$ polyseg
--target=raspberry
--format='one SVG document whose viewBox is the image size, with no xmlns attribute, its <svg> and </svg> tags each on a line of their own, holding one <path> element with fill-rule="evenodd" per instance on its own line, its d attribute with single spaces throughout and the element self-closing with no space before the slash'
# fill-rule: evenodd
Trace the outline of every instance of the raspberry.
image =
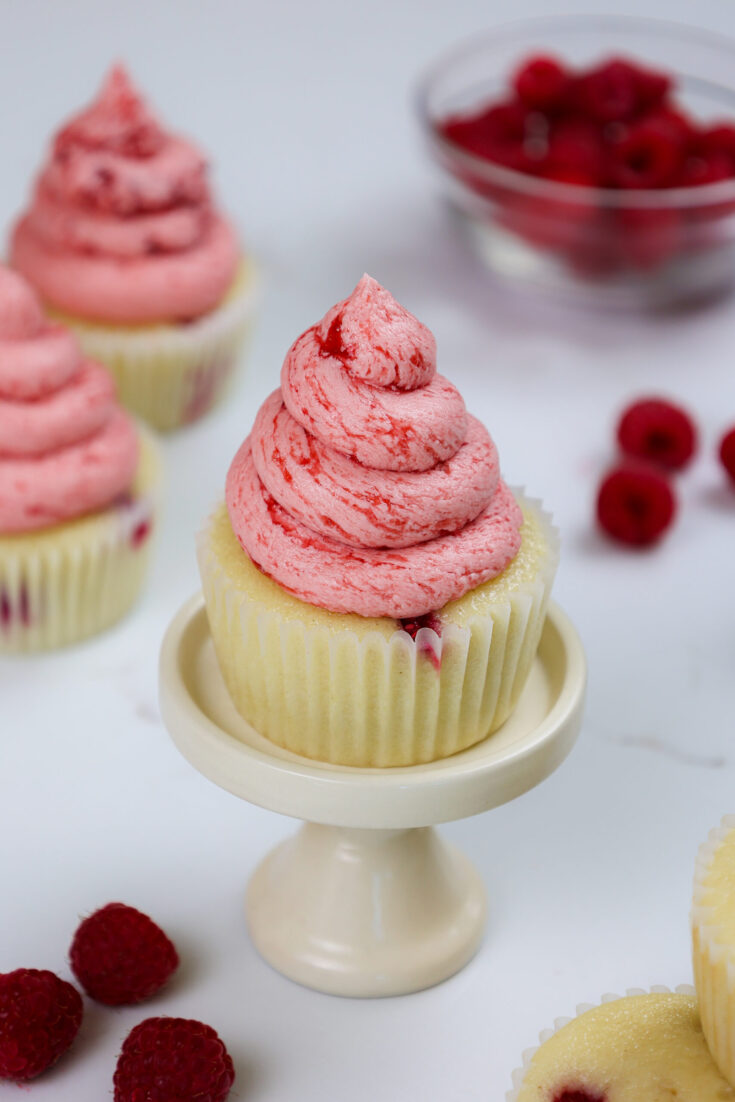
<svg viewBox="0 0 735 1102">
<path fill-rule="evenodd" d="M 704 154 L 720 154 L 726 156 L 735 169 L 735 126 L 728 124 L 720 124 L 705 129 L 700 133 L 699 143 Z"/>
<path fill-rule="evenodd" d="M 660 104 L 671 90 L 672 82 L 670 77 L 660 72 L 650 69 L 645 69 L 637 67 L 637 85 L 639 105 L 645 109 L 650 109 Z"/>
<path fill-rule="evenodd" d="M 525 151 L 527 111 L 521 104 L 505 102 L 483 109 L 480 113 L 469 116 L 449 118 L 442 126 L 445 137 L 478 156 L 520 171 L 529 171 L 528 158 Z"/>
<path fill-rule="evenodd" d="M 660 105 L 646 115 L 645 122 L 652 125 L 654 124 L 671 135 L 672 139 L 678 142 L 682 147 L 686 147 L 689 143 L 697 140 L 698 134 L 697 128 L 690 117 L 681 109 L 670 104 L 665 103 Z"/>
<path fill-rule="evenodd" d="M 587 116 L 599 122 L 625 121 L 633 118 L 641 105 L 638 69 L 623 59 L 611 59 L 590 71 L 577 81 L 575 97 L 577 104 Z"/>
<path fill-rule="evenodd" d="M 604 166 L 604 147 L 598 128 L 588 120 L 572 118 L 563 118 L 554 123 L 548 141 L 548 153 L 544 171 L 545 177 L 566 182 L 577 182 L 567 176 L 571 172 L 579 173 L 585 176 L 591 186 L 599 185 L 602 181 Z"/>
<path fill-rule="evenodd" d="M 619 252 L 631 266 L 644 270 L 654 268 L 677 252 L 682 240 L 682 220 L 678 210 L 663 208 L 623 208 L 616 212 L 616 221 L 621 232 L 617 241 Z"/>
<path fill-rule="evenodd" d="M 166 1017 L 146 1019 L 133 1029 L 123 1044 L 114 1076 L 114 1102 L 223 1102 L 227 1097 L 235 1077 L 232 1061 L 222 1041 L 211 1027 L 195 1020 Z"/>
<path fill-rule="evenodd" d="M 652 468 L 641 465 L 621 465 L 608 472 L 599 488 L 597 502 L 597 519 L 602 529 L 613 538 L 622 543 L 642 547 L 656 542 L 673 521 L 676 509 L 676 500 L 672 489 L 665 476 Z"/>
<path fill-rule="evenodd" d="M 48 970 L 18 969 L 6 974 L 0 974 L 0 1079 L 26 1081 L 34 1078 L 53 1065 L 71 1045 L 80 1027 L 83 1014 L 82 998 L 75 988 Z"/>
<path fill-rule="evenodd" d="M 630 457 L 653 462 L 670 470 L 679 470 L 685 467 L 694 455 L 697 445 L 696 429 L 691 419 L 684 410 L 663 399 L 647 398 L 635 402 L 623 412 L 617 428 L 617 439 L 624 453 Z"/>
<path fill-rule="evenodd" d="M 728 155 L 723 152 L 714 150 L 710 151 L 701 150 L 688 157 L 685 162 L 679 178 L 676 183 L 681 186 L 699 186 L 718 182 L 732 177 L 734 173 L 734 165 Z"/>
<path fill-rule="evenodd" d="M 524 63 L 516 73 L 513 82 L 517 94 L 522 103 L 533 110 L 552 112 L 564 106 L 570 81 L 565 68 L 553 57 L 540 55 L 531 58 Z"/>
<path fill-rule="evenodd" d="M 84 920 L 76 931 L 70 950 L 70 962 L 74 974 L 88 994 L 99 1002 L 109 1005 L 133 1004 L 149 998 L 165 984 L 178 965 L 178 956 L 175 948 L 163 931 L 147 916 L 133 908 L 120 903 L 110 903 Z"/>
<path fill-rule="evenodd" d="M 735 426 L 725 434 L 720 443 L 719 450 L 719 458 L 725 470 L 731 481 L 735 484 Z"/>
<path fill-rule="evenodd" d="M 589 231 L 594 228 L 597 217 L 597 209 L 580 189 L 579 197 L 574 199 L 541 199 L 533 196 L 519 194 L 506 203 L 499 216 L 500 223 L 532 244 L 541 248 L 552 250 L 572 250 L 584 244 Z M 580 172 L 570 169 L 565 172 L 559 171 L 553 178 L 557 181 L 591 188 L 594 182 Z"/>
<path fill-rule="evenodd" d="M 626 137 L 612 148 L 610 170 L 612 183 L 621 188 L 649 189 L 663 187 L 675 182 L 682 165 L 684 154 L 681 139 L 672 127 L 659 120 L 645 121 L 632 127 Z"/>
</svg>

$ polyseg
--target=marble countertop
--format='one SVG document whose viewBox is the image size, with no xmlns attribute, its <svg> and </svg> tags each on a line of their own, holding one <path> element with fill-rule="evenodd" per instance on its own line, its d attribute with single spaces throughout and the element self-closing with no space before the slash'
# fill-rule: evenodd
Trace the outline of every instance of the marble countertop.
<svg viewBox="0 0 735 1102">
<path fill-rule="evenodd" d="M 127 1031 L 149 1013 L 201 1018 L 220 1031 L 239 1072 L 232 1098 L 255 1102 L 500 1101 L 521 1054 L 554 1019 L 609 991 L 691 981 L 688 914 L 695 850 L 724 813 L 734 810 L 735 619 L 732 574 L 735 504 L 714 459 L 715 440 L 735 418 L 735 300 L 673 317 L 594 316 L 511 295 L 485 278 L 433 191 L 409 103 L 416 72 L 448 43 L 505 17 L 499 0 L 422 5 L 416 0 L 374 0 L 369 9 L 321 0 L 312 3 L 163 0 L 108 8 L 91 0 L 3 0 L 3 38 L 16 46 L 0 68 L 3 157 L 0 210 L 9 220 L 19 207 L 53 125 L 89 97 L 109 60 L 123 57 L 163 115 L 210 149 L 222 200 L 238 220 L 263 273 L 263 306 L 248 365 L 225 409 L 163 443 L 169 488 L 150 583 L 136 612 L 107 635 L 65 652 L 0 665 L 0 972 L 27 965 L 69 974 L 65 956 L 79 917 L 114 899 L 152 914 L 179 946 L 183 967 L 168 989 L 145 1007 L 110 1011 L 89 1002 L 80 1041 L 57 1070 L 33 1085 L 34 1100 L 93 1102 L 109 1097 L 116 1054 Z M 242 899 L 247 878 L 269 847 L 294 829 L 294 822 L 237 800 L 206 781 L 177 754 L 158 715 L 156 662 L 161 637 L 173 613 L 199 585 L 192 546 L 196 526 L 221 493 L 226 466 L 271 389 L 290 341 L 349 290 L 367 269 L 436 333 L 440 365 L 496 439 L 506 478 L 544 500 L 561 528 L 565 548 L 554 594 L 581 632 L 589 662 L 589 695 L 582 736 L 565 765 L 538 789 L 501 809 L 441 829 L 473 859 L 489 886 L 490 918 L 483 949 L 461 974 L 433 990 L 394 1000 L 352 1001 L 317 995 L 282 978 L 260 960 L 245 935 Z M 688 405 L 701 425 L 702 455 L 679 482 L 679 522 L 656 551 L 631 554 L 602 540 L 591 524 L 596 480 L 611 458 L 614 417 L 631 395 L 666 393 Z M 732 10 L 724 0 L 701 0 L 695 18 L 706 27 L 735 30 Z M 560 1 L 518 0 L 515 15 L 564 10 Z M 666 15 L 692 20 L 688 0 L 669 0 Z M 0 1100 L 17 1098 L 16 1087 L 0 1084 Z M 642 10 L 664 15 L 664 4 L 649 1 Z"/>
</svg>

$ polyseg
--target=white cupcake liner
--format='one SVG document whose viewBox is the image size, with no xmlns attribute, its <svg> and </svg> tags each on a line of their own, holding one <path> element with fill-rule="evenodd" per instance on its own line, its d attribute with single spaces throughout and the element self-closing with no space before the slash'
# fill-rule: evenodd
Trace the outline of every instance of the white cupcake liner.
<svg viewBox="0 0 735 1102">
<path fill-rule="evenodd" d="M 443 621 L 441 637 L 430 628 L 422 628 L 414 639 L 397 628 L 359 632 L 339 619 L 307 624 L 309 605 L 304 605 L 305 616 L 288 615 L 236 587 L 218 556 L 212 537 L 235 540 L 223 505 L 209 519 L 198 539 L 198 555 L 210 626 L 222 674 L 236 708 L 259 733 L 285 749 L 309 758 L 355 767 L 384 767 L 417 764 L 445 757 L 481 741 L 500 726 L 516 704 L 537 650 L 558 558 L 558 536 L 548 517 L 535 503 L 527 502 L 544 536 L 547 551 L 533 581 L 523 583 L 506 598 L 497 600 L 488 614 L 478 616 L 466 627 Z"/>
<path fill-rule="evenodd" d="M 700 847 L 696 861 L 691 919 L 694 971 L 703 1029 L 708 1045 L 721 1072 L 731 1085 L 735 1088 L 735 944 L 728 942 L 707 899 L 710 890 L 707 881 L 716 853 L 728 835 L 735 831 L 735 814 L 724 818 L 719 826 L 711 831 L 707 841 Z M 735 885 L 732 891 L 735 898 Z"/>
<path fill-rule="evenodd" d="M 72 644 L 100 632 L 120 619 L 133 605 L 142 587 L 149 559 L 158 501 L 159 465 L 150 441 L 143 435 L 141 464 L 130 502 L 124 499 L 97 513 L 49 528 L 25 534 L 0 535 L 0 654 L 26 654 Z"/>
<path fill-rule="evenodd" d="M 120 402 L 159 431 L 169 431 L 195 421 L 209 411 L 224 395 L 251 327 L 257 296 L 257 282 L 252 267 L 248 266 L 241 274 L 224 302 L 204 317 L 187 324 L 131 327 L 95 324 L 76 317 L 63 315 L 61 320 L 75 332 L 86 354 L 106 366 L 116 380 Z"/>
<path fill-rule="evenodd" d="M 576 1006 L 574 1015 L 555 1019 L 553 1026 L 542 1031 L 539 1035 L 539 1044 L 524 1050 L 521 1056 L 522 1065 L 512 1072 L 512 1088 L 505 1094 L 506 1102 L 517 1102 L 522 1087 L 531 1062 L 541 1046 L 568 1024 L 577 1018 L 600 1006 L 626 998 L 656 994 L 677 994 L 692 997 L 697 993 L 692 985 L 680 985 L 672 989 L 664 985 L 654 985 L 648 989 L 640 988 L 628 988 L 624 995 L 609 993 L 603 994 L 597 1004 L 586 1003 Z"/>
</svg>

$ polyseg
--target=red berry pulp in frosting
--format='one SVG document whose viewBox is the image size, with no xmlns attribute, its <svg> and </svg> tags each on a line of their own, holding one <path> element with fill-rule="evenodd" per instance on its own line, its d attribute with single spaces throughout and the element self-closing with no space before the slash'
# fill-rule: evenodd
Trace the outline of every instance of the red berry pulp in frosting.
<svg viewBox="0 0 735 1102">
<path fill-rule="evenodd" d="M 472 188 L 494 201 L 498 223 L 537 246 L 560 255 L 579 271 L 603 273 L 623 267 L 651 270 L 688 248 L 701 247 L 695 232 L 684 232 L 707 217 L 721 217 L 733 213 L 733 203 L 684 207 L 676 202 L 655 209 L 631 207 L 629 200 L 618 206 L 593 194 L 598 190 L 655 191 L 677 187 L 695 187 L 735 178 L 735 123 L 703 123 L 693 118 L 676 102 L 670 75 L 617 56 L 583 69 L 574 69 L 549 54 L 538 54 L 525 59 L 517 68 L 501 98 L 439 121 L 438 131 L 445 139 L 478 158 L 537 178 L 572 185 L 588 192 L 583 203 L 596 215 L 582 228 L 577 221 L 571 234 L 559 226 L 574 216 L 575 204 L 566 198 L 520 189 L 469 170 L 466 161 L 448 165 Z M 531 205 L 533 217 L 529 219 L 525 209 Z"/>
<path fill-rule="evenodd" d="M 114 1075 L 114 1102 L 224 1102 L 234 1081 L 235 1075 L 232 1061 L 222 1041 L 211 1027 L 195 1020 L 161 1017 L 146 1019 L 133 1029 L 123 1044 Z"/>
<path fill-rule="evenodd" d="M 119 903 L 111 903 L 86 918 L 77 929 L 70 950 L 70 962 L 74 974 L 88 994 L 97 1001 L 109 1005 L 135 1004 L 152 996 L 163 986 L 178 966 L 178 956 L 175 948 L 163 931 L 147 916 L 129 906 Z"/>
<path fill-rule="evenodd" d="M 6 974 L 0 974 L 0 1078 L 22 1082 L 35 1078 L 54 1064 L 72 1044 L 81 1024 L 83 1013 L 82 999 L 75 988 L 48 970 L 19 969 Z"/>
<path fill-rule="evenodd" d="M 655 398 L 647 398 L 633 403 L 623 412 L 617 428 L 617 439 L 624 453 L 633 458 L 649 461 L 671 470 L 680 470 L 688 464 L 695 453 L 697 445 L 697 435 L 695 426 L 689 415 L 681 408 L 666 400 Z"/>
<path fill-rule="evenodd" d="M 602 529 L 615 540 L 624 544 L 641 547 L 653 544 L 661 537 L 673 521 L 676 510 L 676 501 L 674 493 L 666 477 L 650 466 L 625 464 L 616 467 L 605 476 L 599 488 L 597 500 L 597 519 Z"/>
<path fill-rule="evenodd" d="M 727 474 L 735 486 L 735 426 L 724 435 L 720 443 L 719 450 L 719 458 Z"/>
</svg>

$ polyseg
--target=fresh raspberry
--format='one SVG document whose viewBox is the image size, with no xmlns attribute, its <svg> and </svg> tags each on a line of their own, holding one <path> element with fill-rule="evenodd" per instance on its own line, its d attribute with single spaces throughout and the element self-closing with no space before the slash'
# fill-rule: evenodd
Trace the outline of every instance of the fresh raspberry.
<svg viewBox="0 0 735 1102">
<path fill-rule="evenodd" d="M 591 188 L 595 183 L 581 172 L 570 169 L 565 172 L 558 171 L 554 177 L 555 181 L 579 185 L 579 192 L 570 194 L 575 197 L 561 199 L 541 198 L 531 195 L 517 194 L 507 201 L 498 214 L 499 223 L 537 247 L 553 251 L 572 251 L 584 245 L 594 232 L 599 210 L 588 198 L 582 187 Z"/>
<path fill-rule="evenodd" d="M 719 458 L 727 473 L 731 481 L 735 484 L 735 426 L 725 434 L 720 443 L 719 450 Z"/>
<path fill-rule="evenodd" d="M 519 171 L 530 171 L 529 160 L 525 148 L 528 111 L 522 104 L 505 102 L 483 109 L 480 113 L 462 117 L 453 117 L 443 123 L 442 130 L 446 137 L 475 155 Z"/>
<path fill-rule="evenodd" d="M 703 154 L 721 154 L 728 158 L 731 164 L 735 167 L 735 125 L 723 123 L 704 129 L 699 136 L 699 144 Z"/>
<path fill-rule="evenodd" d="M 569 173 L 581 173 L 593 187 L 602 183 L 605 164 L 605 156 L 603 142 L 598 127 L 588 120 L 573 118 L 562 118 L 553 123 L 548 142 L 548 152 L 543 174 L 548 178 L 569 182 Z"/>
<path fill-rule="evenodd" d="M 233 1063 L 222 1041 L 211 1027 L 195 1020 L 167 1017 L 146 1019 L 134 1028 L 124 1042 L 114 1076 L 114 1102 L 224 1102 L 235 1079 Z"/>
<path fill-rule="evenodd" d="M 652 69 L 634 66 L 637 72 L 637 89 L 639 106 L 644 109 L 650 109 L 661 104 L 671 89 L 672 81 L 668 75 Z"/>
<path fill-rule="evenodd" d="M 647 189 L 664 187 L 675 182 L 681 169 L 685 153 L 680 137 L 673 128 L 655 119 L 644 121 L 631 127 L 626 137 L 611 148 L 610 172 L 612 181 L 616 187 L 628 189 Z"/>
<path fill-rule="evenodd" d="M 652 462 L 673 471 L 683 469 L 693 457 L 697 446 L 696 428 L 688 414 L 681 408 L 664 399 L 646 398 L 633 403 L 623 412 L 617 428 L 617 439 L 624 453 L 633 458 Z"/>
<path fill-rule="evenodd" d="M 641 547 L 649 545 L 657 541 L 673 521 L 676 509 L 676 500 L 672 489 L 666 477 L 651 467 L 627 464 L 618 466 L 607 473 L 600 486 L 597 499 L 597 519 L 602 529 L 613 538 L 622 543 Z"/>
<path fill-rule="evenodd" d="M 734 173 L 734 164 L 726 153 L 719 151 L 706 151 L 702 148 L 686 158 L 679 177 L 675 183 L 679 186 L 699 186 L 719 182 L 732 177 Z"/>
<path fill-rule="evenodd" d="M 515 75 L 512 83 L 521 102 L 531 109 L 550 113 L 564 107 L 570 82 L 567 72 L 563 65 L 553 57 L 540 55 L 531 58 L 522 65 Z"/>
<path fill-rule="evenodd" d="M 621 257 L 632 267 L 645 270 L 654 268 L 678 252 L 682 242 L 683 226 L 680 212 L 672 208 L 622 208 L 615 212 L 617 227 L 621 232 L 615 237 Z"/>
<path fill-rule="evenodd" d="M 575 90 L 575 100 L 578 107 L 589 117 L 601 123 L 629 120 L 635 116 L 641 106 L 641 98 L 639 88 L 639 69 L 623 59 L 614 58 L 599 65 L 579 78 Z"/>
<path fill-rule="evenodd" d="M 84 920 L 76 931 L 70 950 L 70 961 L 73 972 L 87 993 L 99 1002 L 109 1005 L 133 1004 L 149 998 L 163 986 L 180 963 L 175 947 L 161 929 L 147 916 L 133 908 L 120 903 L 110 903 Z"/>
<path fill-rule="evenodd" d="M 669 134 L 681 147 L 685 148 L 692 142 L 697 142 L 699 132 L 693 120 L 680 108 L 668 103 L 662 103 L 647 114 L 644 121 L 648 124 L 654 124 Z"/>
<path fill-rule="evenodd" d="M 80 1027 L 83 1014 L 82 998 L 75 988 L 48 970 L 18 969 L 6 974 L 0 974 L 0 1079 L 26 1081 L 34 1078 L 53 1065 L 71 1045 Z"/>
</svg>

